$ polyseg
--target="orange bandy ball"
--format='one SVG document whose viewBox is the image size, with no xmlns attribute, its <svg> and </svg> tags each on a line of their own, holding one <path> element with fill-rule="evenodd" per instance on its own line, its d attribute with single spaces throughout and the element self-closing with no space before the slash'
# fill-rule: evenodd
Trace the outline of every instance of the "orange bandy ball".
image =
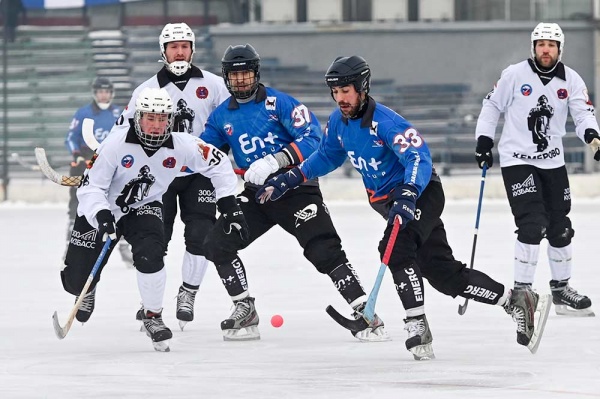
<svg viewBox="0 0 600 399">
<path fill-rule="evenodd" d="M 282 316 L 278 315 L 274 315 L 271 319 L 271 323 L 273 327 L 277 328 L 281 327 L 283 323 L 283 319 Z"/>
</svg>

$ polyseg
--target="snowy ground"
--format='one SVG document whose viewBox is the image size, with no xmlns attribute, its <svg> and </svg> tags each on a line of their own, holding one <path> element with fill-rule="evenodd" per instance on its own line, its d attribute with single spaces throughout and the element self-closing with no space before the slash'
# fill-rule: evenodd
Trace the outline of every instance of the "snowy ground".
<svg viewBox="0 0 600 399">
<path fill-rule="evenodd" d="M 295 241 L 277 228 L 242 253 L 261 320 L 262 340 L 253 342 L 223 342 L 219 326 L 221 320 L 229 315 L 231 303 L 213 268 L 208 273 L 197 299 L 196 320 L 180 332 L 174 316 L 175 296 L 181 279 L 180 264 L 183 248 L 179 224 L 166 262 L 169 276 L 165 302 L 165 322 L 175 331 L 170 353 L 156 353 L 133 317 L 140 304 L 134 270 L 126 269 L 115 252 L 99 286 L 95 313 L 86 325 L 75 324 L 66 338 L 60 342 L 53 333 L 51 314 L 56 310 L 64 323 L 74 299 L 62 290 L 58 274 L 65 241 L 66 203 L 32 205 L 9 203 L 0 205 L 0 318 L 5 325 L 0 331 L 0 398 L 185 398 L 356 398 L 360 397 L 399 398 L 600 398 L 600 318 L 562 318 L 552 312 L 537 355 L 516 344 L 515 325 L 502 309 L 471 302 L 465 316 L 457 315 L 457 306 L 463 300 L 446 297 L 427 287 L 426 309 L 434 337 L 435 361 L 416 362 L 404 348 L 403 310 L 394 290 L 390 275 L 386 275 L 376 309 L 394 340 L 385 343 L 361 344 L 333 322 L 323 310 L 329 303 L 349 315 L 349 310 L 326 276 L 319 275 L 303 257 Z M 376 248 L 384 222 L 362 202 L 332 202 L 328 203 L 348 254 L 369 292 L 379 266 Z M 504 283 L 512 281 L 513 223 L 505 201 L 488 200 L 483 207 L 475 266 Z M 573 286 L 591 297 L 600 317 L 597 254 L 598 199 L 574 202 L 575 252 Z M 457 257 L 468 263 L 471 250 L 476 203 L 472 201 L 449 201 L 443 216 Z M 548 292 L 549 269 L 544 255 L 540 259 L 536 288 L 541 292 Z M 268 321 L 273 314 L 281 314 L 285 321 L 281 328 L 273 328 Z"/>
</svg>

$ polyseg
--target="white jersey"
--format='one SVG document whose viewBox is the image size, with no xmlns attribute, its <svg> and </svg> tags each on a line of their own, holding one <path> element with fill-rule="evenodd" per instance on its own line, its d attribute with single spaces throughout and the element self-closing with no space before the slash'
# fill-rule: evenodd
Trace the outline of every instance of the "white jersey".
<svg viewBox="0 0 600 399">
<path fill-rule="evenodd" d="M 138 86 L 134 91 L 128 105 L 123 111 L 113 131 L 123 130 L 127 131 L 129 127 L 127 121 L 135 115 L 135 102 L 140 92 L 146 87 L 157 88 L 164 88 L 172 99 L 174 106 L 174 112 L 173 133 L 188 133 L 199 137 L 204 130 L 204 126 L 210 114 L 217 106 L 230 97 L 229 93 L 222 78 L 210 72 L 192 66 L 192 73 L 183 90 L 170 80 L 167 72 L 164 67 L 155 75 Z M 187 173 L 183 173 L 179 176 L 189 175 Z"/>
<path fill-rule="evenodd" d="M 556 75 L 545 85 L 526 60 L 515 65 L 511 65 L 502 72 L 501 77 L 493 89 L 483 100 L 483 106 L 476 125 L 476 138 L 482 135 L 494 139 L 496 128 L 500 114 L 504 113 L 505 122 L 498 147 L 501 167 L 527 164 L 543 169 L 556 168 L 565 165 L 562 138 L 566 133 L 565 128 L 569 111 L 575 123 L 577 136 L 583 141 L 585 130 L 589 128 L 600 131 L 584 81 L 575 71 L 561 63 L 557 66 Z"/>
<path fill-rule="evenodd" d="M 90 225 L 97 227 L 96 214 L 103 209 L 109 209 L 117 221 L 131 210 L 154 201 L 162 202 L 162 197 L 171 183 L 177 176 L 182 166 L 186 165 L 210 179 L 214 187 L 217 200 L 224 197 L 237 194 L 237 179 L 229 159 L 223 152 L 199 139 L 187 134 L 173 134 L 157 151 L 147 153 L 140 143 L 133 127 L 126 131 L 113 131 L 101 144 L 90 168 L 86 170 L 81 187 L 76 191 L 79 203 L 77 212 L 79 216 L 85 216 Z"/>
</svg>

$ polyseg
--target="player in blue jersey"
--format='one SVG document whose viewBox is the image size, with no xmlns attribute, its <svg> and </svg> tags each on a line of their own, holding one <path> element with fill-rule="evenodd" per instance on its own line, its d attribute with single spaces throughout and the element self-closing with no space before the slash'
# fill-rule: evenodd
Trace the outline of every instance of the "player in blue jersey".
<svg viewBox="0 0 600 399">
<path fill-rule="evenodd" d="M 284 200 L 276 203 L 259 204 L 254 201 L 255 194 L 268 177 L 300 163 L 316 149 L 322 137 L 321 127 L 314 114 L 298 100 L 284 93 L 260 84 L 260 56 L 250 44 L 229 47 L 225 52 L 222 61 L 222 70 L 225 83 L 232 96 L 213 111 L 206 124 L 202 139 L 218 147 L 229 146 L 238 166 L 246 170 L 244 191 L 238 196 L 238 202 L 246 218 L 250 231 L 249 241 L 243 241 L 238 235 L 225 233 L 222 227 L 226 221 L 221 217 L 207 237 L 205 243 L 207 258 L 215 263 L 219 275 L 235 306 L 232 315 L 221 323 L 224 340 L 240 340 L 259 339 L 258 323 L 259 319 L 254 302 L 254 298 L 250 296 L 245 268 L 238 253 L 277 224 L 296 238 L 303 249 L 305 257 L 322 273 L 329 276 L 339 292 L 358 315 L 365 305 L 366 296 L 359 279 L 342 248 L 341 241 L 324 203 L 317 180 L 308 180 Z M 378 341 L 388 339 L 382 320 L 377 317 L 365 330 L 351 332 L 361 341 Z"/>
<path fill-rule="evenodd" d="M 93 154 L 94 150 L 87 147 L 83 138 L 82 131 L 83 119 L 88 118 L 94 120 L 94 136 L 98 142 L 102 142 L 106 137 L 122 111 L 112 103 L 114 96 L 114 85 L 107 77 L 96 77 L 92 84 L 93 101 L 78 109 L 73 116 L 65 141 L 66 146 L 73 157 L 71 164 L 70 175 L 77 176 L 82 174 Z M 78 203 L 76 195 L 77 187 L 71 187 L 68 212 L 69 220 L 67 232 L 67 243 L 69 242 L 76 215 Z M 133 267 L 133 262 L 130 247 L 126 241 L 122 240 L 118 246 L 123 260 L 129 267 Z"/>
<path fill-rule="evenodd" d="M 278 199 L 284 200 L 295 195 L 297 190 L 292 190 L 307 181 L 326 174 L 341 166 L 347 157 L 361 175 L 372 207 L 388 221 L 378 248 L 382 258 L 396 218 L 400 221 L 400 228 L 388 263 L 398 295 L 406 312 L 405 328 L 408 332 L 406 347 L 417 360 L 434 358 L 431 333 L 425 314 L 423 276 L 436 290 L 453 297 L 460 296 L 484 303 L 501 305 L 518 322 L 518 342 L 527 345 L 520 337 L 530 338 L 533 330 L 534 298 L 526 298 L 515 291 L 505 290 L 504 286 L 478 270 L 470 269 L 453 257 L 452 250 L 447 241 L 444 225 L 440 217 L 446 201 L 440 179 L 433 167 L 430 152 L 424 139 L 414 126 L 397 113 L 377 102 L 369 95 L 371 72 L 367 62 L 360 56 L 337 57 L 328 69 L 326 79 L 332 97 L 339 107 L 330 115 L 324 138 L 316 152 L 300 165 L 283 174 L 270 179 L 257 193 L 256 200 L 263 205 Z"/>
</svg>

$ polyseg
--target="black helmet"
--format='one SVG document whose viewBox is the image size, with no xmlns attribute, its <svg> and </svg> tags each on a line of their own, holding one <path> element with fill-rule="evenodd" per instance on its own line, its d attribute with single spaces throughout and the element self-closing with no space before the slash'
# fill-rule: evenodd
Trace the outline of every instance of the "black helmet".
<svg viewBox="0 0 600 399">
<path fill-rule="evenodd" d="M 104 77 L 96 77 L 92 84 L 92 92 L 94 100 L 98 107 L 102 110 L 108 109 L 115 95 L 113 83 L 108 78 Z M 104 101 L 103 102 L 99 101 L 97 94 L 97 90 L 106 90 L 110 91 L 111 95 L 108 99 L 108 102 Z M 104 97 L 103 100 L 107 100 Z"/>
<path fill-rule="evenodd" d="M 112 82 L 108 78 L 104 77 L 96 77 L 93 82 L 92 84 L 92 88 L 94 91 L 100 89 L 114 90 L 114 87 Z"/>
<path fill-rule="evenodd" d="M 370 87 L 370 81 L 371 75 L 370 68 L 365 59 L 359 56 L 352 56 L 348 57 L 337 57 L 328 69 L 325 76 L 326 83 L 330 87 L 338 87 L 353 84 L 357 92 L 364 92 L 368 94 Z"/>
<path fill-rule="evenodd" d="M 229 46 L 225 52 L 221 61 L 222 63 L 222 75 L 229 92 L 236 98 L 241 99 L 247 99 L 256 93 L 260 79 L 260 75 L 259 71 L 260 67 L 260 56 L 250 44 L 241 45 Z M 247 91 L 235 91 L 230 84 L 228 73 L 234 71 L 245 71 L 247 70 L 252 70 L 255 74 L 255 80 L 251 87 L 251 89 Z"/>
</svg>

